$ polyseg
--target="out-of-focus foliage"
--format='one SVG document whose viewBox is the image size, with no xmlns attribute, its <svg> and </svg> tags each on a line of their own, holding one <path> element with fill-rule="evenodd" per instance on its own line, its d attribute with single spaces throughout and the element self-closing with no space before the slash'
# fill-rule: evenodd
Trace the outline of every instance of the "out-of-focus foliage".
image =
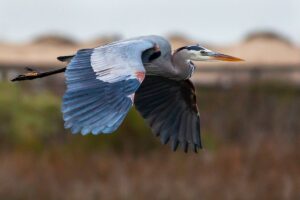
<svg viewBox="0 0 300 200">
<path fill-rule="evenodd" d="M 300 155 L 299 150 L 300 134 L 300 88 L 281 83 L 256 83 L 249 85 L 241 85 L 230 88 L 214 87 L 198 87 L 197 92 L 199 108 L 201 112 L 202 138 L 205 149 L 198 154 L 173 153 L 168 146 L 162 146 L 149 129 L 137 112 L 133 108 L 117 132 L 109 135 L 88 136 L 74 135 L 63 128 L 63 122 L 60 110 L 61 98 L 49 92 L 29 90 L 25 84 L 2 83 L 0 89 L 0 199 L 123 199 L 262 199 L 299 199 Z"/>
<path fill-rule="evenodd" d="M 123 124 L 115 133 L 107 135 L 101 135 L 95 136 L 91 134 L 87 136 L 73 135 L 67 130 L 63 129 L 63 121 L 60 109 L 61 105 L 61 98 L 50 93 L 44 92 L 38 94 L 31 91 L 27 92 L 25 89 L 12 84 L 2 83 L 0 87 L 1 92 L 0 97 L 0 132 L 1 144 L 3 147 L 8 146 L 18 148 L 23 148 L 36 150 L 40 150 L 47 146 L 57 146 L 63 144 L 70 148 L 81 149 L 101 149 L 106 148 L 113 149 L 117 151 L 121 151 L 125 149 L 132 150 L 139 149 L 144 150 L 153 148 L 157 142 L 153 138 L 150 131 L 146 126 L 143 120 L 135 110 L 132 110 Z"/>
<path fill-rule="evenodd" d="M 32 146 L 34 148 L 38 148 L 45 143 L 47 143 L 51 138 L 56 136 L 58 133 L 63 132 L 63 127 L 61 121 L 59 99 L 52 95 L 45 93 L 36 95 L 24 92 L 18 87 L 11 84 L 1 84 L 0 87 L 1 92 L 0 99 L 0 130 L 2 141 L 2 145 Z"/>
<path fill-rule="evenodd" d="M 274 83 L 258 83 L 235 88 L 226 89 L 219 87 L 199 87 L 197 92 L 199 109 L 201 114 L 202 136 L 205 148 L 213 150 L 222 144 L 236 142 L 250 145 L 259 139 L 270 137 L 286 138 L 292 141 L 294 141 L 300 131 L 300 124 L 297 122 L 300 117 L 300 89 L 296 87 Z M 95 136 L 91 134 L 87 136 L 73 135 L 67 130 L 63 129 L 63 122 L 60 108 L 61 98 L 49 92 L 34 93 L 23 88 L 16 84 L 2 83 L 0 87 L 1 92 L 0 97 L 0 130 L 1 146 L 39 150 L 43 149 L 46 146 L 52 146 L 56 147 L 60 145 L 74 149 L 83 149 L 87 150 L 96 149 L 109 149 L 120 152 L 123 151 L 138 151 L 149 150 L 160 146 L 159 141 L 153 137 L 150 130 L 135 109 L 131 110 L 125 121 L 117 131 L 112 134 Z"/>
</svg>

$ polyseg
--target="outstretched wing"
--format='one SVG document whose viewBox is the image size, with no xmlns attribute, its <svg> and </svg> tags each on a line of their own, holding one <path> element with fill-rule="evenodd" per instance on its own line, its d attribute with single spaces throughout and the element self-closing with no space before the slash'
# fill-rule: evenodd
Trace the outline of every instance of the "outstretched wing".
<svg viewBox="0 0 300 200">
<path fill-rule="evenodd" d="M 166 144 L 171 141 L 173 150 L 175 151 L 179 144 L 187 153 L 189 147 L 196 152 L 200 147 L 202 149 L 200 137 L 200 120 L 199 113 L 197 108 L 195 90 L 191 81 L 187 80 L 177 81 L 158 76 L 147 76 L 136 93 L 134 102 L 137 109 L 146 120 L 150 126 L 154 134 L 160 137 L 162 143 Z"/>
<path fill-rule="evenodd" d="M 135 92 L 140 85 L 144 78 L 145 72 L 141 58 L 142 53 L 148 49 L 154 48 L 155 44 L 146 40 L 128 40 L 114 43 L 93 49 L 87 49 L 79 50 L 74 57 L 72 57 L 65 72 L 67 88 L 63 98 L 62 110 L 66 128 L 70 128 L 73 133 L 81 132 L 83 134 L 94 133 L 92 134 L 106 133 L 110 133 L 117 129 L 127 114 L 133 103 L 133 96 Z"/>
</svg>

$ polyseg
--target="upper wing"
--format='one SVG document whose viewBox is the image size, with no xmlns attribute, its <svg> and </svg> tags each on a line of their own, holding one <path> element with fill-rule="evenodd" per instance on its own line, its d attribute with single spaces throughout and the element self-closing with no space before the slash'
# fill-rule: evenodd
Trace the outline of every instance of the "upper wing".
<svg viewBox="0 0 300 200">
<path fill-rule="evenodd" d="M 190 80 L 186 80 L 178 81 L 158 76 L 147 76 L 136 93 L 134 101 L 136 108 L 147 121 L 155 135 L 160 137 L 162 143 L 166 144 L 171 139 L 173 151 L 175 151 L 180 144 L 187 153 L 189 146 L 197 153 L 198 148 L 201 148 L 200 131 L 200 120 L 199 113 L 197 108 L 195 90 L 193 85 Z"/>
<path fill-rule="evenodd" d="M 65 72 L 67 88 L 63 98 L 62 110 L 66 128 L 70 128 L 73 133 L 81 132 L 83 135 L 91 132 L 94 134 L 105 133 L 110 133 L 117 129 L 123 120 L 132 105 L 132 100 L 134 93 L 140 85 L 144 78 L 145 72 L 141 58 L 143 52 L 148 49 L 154 48 L 155 44 L 146 40 L 129 40 L 117 42 L 93 49 L 87 49 L 79 50 L 69 63 Z"/>
</svg>

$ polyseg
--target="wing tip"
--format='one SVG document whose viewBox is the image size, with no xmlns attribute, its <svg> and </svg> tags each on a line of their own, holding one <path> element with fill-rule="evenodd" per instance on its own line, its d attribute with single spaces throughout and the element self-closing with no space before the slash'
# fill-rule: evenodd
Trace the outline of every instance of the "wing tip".
<svg viewBox="0 0 300 200">
<path fill-rule="evenodd" d="M 178 147 L 181 147 L 183 149 L 184 153 L 188 153 L 190 151 L 196 153 L 198 153 L 200 149 L 201 151 L 203 148 L 203 147 L 201 143 L 197 144 L 192 142 L 184 141 L 173 140 L 171 144 L 171 148 L 173 152 L 177 151 Z M 164 145 L 169 143 L 169 140 L 168 140 L 165 142 L 162 141 L 162 142 Z"/>
<path fill-rule="evenodd" d="M 74 56 L 75 55 L 71 55 L 67 56 L 61 56 L 57 57 L 57 60 L 63 62 L 69 62 Z"/>
</svg>

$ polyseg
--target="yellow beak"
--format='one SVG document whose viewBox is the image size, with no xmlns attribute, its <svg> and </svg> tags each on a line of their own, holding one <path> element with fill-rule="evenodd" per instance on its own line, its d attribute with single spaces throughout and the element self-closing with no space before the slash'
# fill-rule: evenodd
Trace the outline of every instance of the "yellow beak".
<svg viewBox="0 0 300 200">
<path fill-rule="evenodd" d="M 225 54 L 217 53 L 211 53 L 213 54 L 209 55 L 213 61 L 214 60 L 227 61 L 233 62 L 244 61 L 243 59 L 231 56 Z"/>
</svg>

